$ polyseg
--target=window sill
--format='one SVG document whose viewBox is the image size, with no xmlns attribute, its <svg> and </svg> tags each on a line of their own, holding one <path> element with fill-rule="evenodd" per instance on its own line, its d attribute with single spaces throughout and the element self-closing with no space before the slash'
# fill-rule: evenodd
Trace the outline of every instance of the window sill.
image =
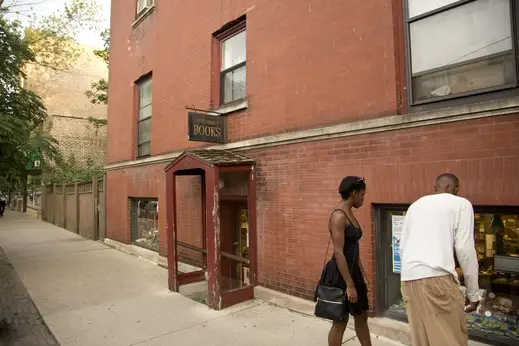
<svg viewBox="0 0 519 346">
<path fill-rule="evenodd" d="M 134 28 L 136 27 L 153 12 L 154 12 L 156 5 L 153 5 L 139 16 L 132 24 L 132 28 Z"/>
<path fill-rule="evenodd" d="M 221 114 L 221 115 L 225 115 L 249 108 L 248 107 L 248 103 L 247 99 L 243 99 L 235 101 L 234 101 L 227 104 L 221 106 L 214 111 L 217 112 Z"/>
</svg>

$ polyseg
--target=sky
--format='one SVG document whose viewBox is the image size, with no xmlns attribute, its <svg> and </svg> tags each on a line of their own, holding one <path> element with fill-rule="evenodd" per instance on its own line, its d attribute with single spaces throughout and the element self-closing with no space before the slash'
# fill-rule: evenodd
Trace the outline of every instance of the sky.
<svg viewBox="0 0 519 346">
<path fill-rule="evenodd" d="M 18 11 L 27 13 L 27 11 L 34 11 L 39 16 L 46 16 L 64 7 L 63 4 L 71 0 L 4 0 L 4 5 L 8 4 L 12 1 L 16 1 Z M 102 6 L 101 16 L 102 21 L 99 25 L 99 32 L 95 32 L 87 30 L 80 33 L 77 39 L 80 43 L 97 48 L 100 48 L 104 45 L 99 33 L 103 30 L 110 27 L 110 0 L 94 0 Z M 22 14 L 13 16 L 19 19 L 23 22 L 26 22 L 26 16 Z"/>
</svg>

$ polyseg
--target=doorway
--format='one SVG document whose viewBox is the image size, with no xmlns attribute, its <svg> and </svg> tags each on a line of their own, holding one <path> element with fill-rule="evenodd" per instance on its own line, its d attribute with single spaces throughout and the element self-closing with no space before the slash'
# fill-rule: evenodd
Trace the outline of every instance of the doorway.
<svg viewBox="0 0 519 346">
<path fill-rule="evenodd" d="M 169 286 L 171 290 L 178 292 L 181 285 L 189 285 L 196 284 L 196 291 L 200 299 L 210 307 L 217 310 L 254 298 L 254 286 L 256 282 L 256 263 L 255 194 L 254 160 L 226 150 L 203 149 L 185 152 L 165 168 L 166 174 L 167 203 L 166 207 L 168 236 L 168 270 Z M 177 178 L 183 176 L 194 176 L 200 179 L 200 192 L 197 196 L 201 199 L 200 233 L 203 237 L 196 244 L 182 241 L 182 237 L 191 237 L 194 223 L 186 224 L 182 222 L 183 215 L 179 213 L 181 205 L 187 199 L 180 194 Z M 184 254 L 188 250 L 195 253 L 188 259 L 195 259 L 194 270 L 184 271 L 181 266 L 186 267 Z"/>
<path fill-rule="evenodd" d="M 220 207 L 221 223 L 221 255 L 222 253 L 221 264 L 222 285 L 223 291 L 229 291 L 245 287 L 250 284 L 249 275 L 249 264 L 248 255 L 249 249 L 248 214 L 247 203 L 243 201 L 229 201 L 223 200 Z"/>
<path fill-rule="evenodd" d="M 401 293 L 399 243 L 403 220 L 407 209 L 407 205 L 395 205 L 391 206 L 380 206 L 376 207 L 376 228 L 377 250 L 377 289 L 376 309 L 378 315 L 384 316 L 402 321 L 407 322 L 407 316 L 403 302 Z"/>
</svg>

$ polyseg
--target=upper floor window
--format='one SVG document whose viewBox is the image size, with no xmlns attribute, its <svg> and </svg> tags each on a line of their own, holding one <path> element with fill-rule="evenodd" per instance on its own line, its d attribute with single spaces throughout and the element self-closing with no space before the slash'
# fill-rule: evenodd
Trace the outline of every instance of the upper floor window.
<svg viewBox="0 0 519 346">
<path fill-rule="evenodd" d="M 221 41 L 221 61 L 220 84 L 220 104 L 222 105 L 245 98 L 246 96 L 246 32 L 244 27 L 242 30 L 232 36 L 226 38 Z"/>
<path fill-rule="evenodd" d="M 146 12 L 148 10 L 154 5 L 155 1 L 156 0 L 137 0 L 137 16 L 139 16 Z"/>
<path fill-rule="evenodd" d="M 137 157 L 148 156 L 151 152 L 151 128 L 152 106 L 152 82 L 151 78 L 138 84 L 138 105 L 137 148 Z"/>
<path fill-rule="evenodd" d="M 514 51 L 517 36 L 513 24 L 515 16 L 512 4 L 513 0 L 406 0 L 406 27 L 408 35 L 407 49 L 408 55 L 408 80 L 410 103 L 414 105 L 418 104 L 516 87 L 518 78 Z"/>
</svg>

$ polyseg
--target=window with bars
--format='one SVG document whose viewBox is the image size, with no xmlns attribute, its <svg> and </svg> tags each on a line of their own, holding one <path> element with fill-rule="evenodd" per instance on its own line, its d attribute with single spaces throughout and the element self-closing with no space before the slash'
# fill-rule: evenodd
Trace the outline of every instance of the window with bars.
<svg viewBox="0 0 519 346">
<path fill-rule="evenodd" d="M 406 24 L 408 92 L 409 104 L 415 105 L 503 90 L 517 87 L 518 77 L 516 55 L 517 45 L 516 22 L 518 5 L 512 0 L 406 0 L 404 14 Z"/>
<path fill-rule="evenodd" d="M 220 85 L 220 105 L 224 105 L 232 102 L 246 98 L 246 33 L 244 23 L 243 23 L 241 28 L 231 36 L 228 36 L 221 40 L 221 56 Z"/>
<path fill-rule="evenodd" d="M 137 157 L 149 156 L 151 152 L 151 138 L 152 104 L 152 79 L 150 78 L 143 81 L 138 84 L 138 109 L 137 132 Z"/>
</svg>

